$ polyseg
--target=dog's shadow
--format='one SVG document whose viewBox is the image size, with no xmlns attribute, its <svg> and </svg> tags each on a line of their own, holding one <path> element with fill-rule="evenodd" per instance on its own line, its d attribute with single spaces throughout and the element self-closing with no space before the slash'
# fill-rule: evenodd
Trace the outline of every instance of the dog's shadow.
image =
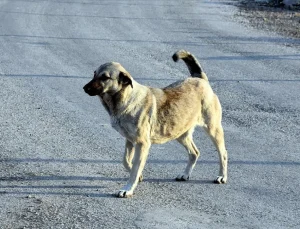
<svg viewBox="0 0 300 229">
<path fill-rule="evenodd" d="M 60 181 L 97 181 L 120 182 L 126 182 L 128 178 L 116 178 L 100 177 L 96 176 L 92 177 L 78 176 L 27 176 L 25 177 L 20 176 L 16 177 L 0 177 L 0 181 L 11 182 L 13 184 L 5 185 L 1 185 L 0 190 L 0 195 L 9 195 L 24 196 L 27 198 L 35 198 L 35 196 L 76 196 L 98 198 L 114 198 L 114 194 L 107 192 L 102 192 L 105 186 L 97 185 L 80 185 L 76 184 L 72 185 L 68 184 L 59 184 L 48 185 L 38 184 L 36 185 L 32 184 L 28 184 L 24 185 L 23 183 L 39 182 L 40 181 L 52 181 L 56 183 Z M 183 182 L 179 182 L 174 179 L 165 179 L 145 178 L 141 183 L 148 183 L 155 184 L 164 183 L 195 184 L 211 184 L 214 183 L 210 180 L 191 180 Z M 19 184 L 20 181 L 23 184 Z"/>
<path fill-rule="evenodd" d="M 177 181 L 174 179 L 161 179 L 149 178 L 145 178 L 144 180 L 143 178 L 142 184 L 143 182 L 152 183 L 170 183 L 187 184 L 185 185 L 192 184 L 213 184 L 213 180 L 195 180 L 181 181 Z"/>
<path fill-rule="evenodd" d="M 43 196 L 47 195 L 54 196 L 71 196 L 94 197 L 108 198 L 112 197 L 111 193 L 107 193 L 102 191 L 107 187 L 100 185 L 78 184 L 77 182 L 107 181 L 118 182 L 124 182 L 127 180 L 124 178 L 113 178 L 93 176 L 70 176 L 53 175 L 49 176 L 22 176 L 0 177 L 0 182 L 11 183 L 7 185 L 1 184 L 0 189 L 0 195 L 5 195 L 30 196 Z M 44 184 L 49 182 L 52 182 L 52 184 Z"/>
<path fill-rule="evenodd" d="M 124 177 L 109 177 L 94 175 L 95 176 L 55 175 L 43 175 L 36 173 L 25 173 L 14 176 L 4 176 L 0 177 L 0 195 L 8 195 L 25 197 L 28 196 L 79 196 L 84 197 L 107 198 L 112 198 L 114 190 L 109 190 L 110 185 L 105 184 L 108 182 L 121 184 L 125 184 L 129 178 L 124 173 Z M 0 160 L 0 162 L 7 163 L 45 163 L 43 162 L 52 163 L 103 163 L 116 164 L 120 162 L 111 160 L 96 160 L 82 159 L 78 160 L 60 159 L 23 158 L 9 158 Z M 161 183 L 180 184 L 208 184 L 213 182 L 209 180 L 190 180 L 186 182 L 179 182 L 174 179 L 176 178 L 154 178 L 146 176 L 141 184 L 146 183 L 157 184 Z M 159 164 L 163 163 L 178 164 L 185 163 L 185 161 L 177 160 L 171 161 L 149 160 L 149 164 Z"/>
</svg>

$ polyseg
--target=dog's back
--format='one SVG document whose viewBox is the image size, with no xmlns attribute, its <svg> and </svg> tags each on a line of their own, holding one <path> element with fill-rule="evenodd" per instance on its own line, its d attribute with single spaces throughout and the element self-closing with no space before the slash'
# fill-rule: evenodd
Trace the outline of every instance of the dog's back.
<svg viewBox="0 0 300 229">
<path fill-rule="evenodd" d="M 152 139 L 153 143 L 161 143 L 178 138 L 181 135 L 191 128 L 198 125 L 202 126 L 204 122 L 202 112 L 203 114 L 203 109 L 207 108 L 209 104 L 212 104 L 215 96 L 208 82 L 200 78 L 188 78 L 182 81 L 179 81 L 163 89 L 150 89 L 155 97 L 156 103 L 156 120 L 160 120 L 156 123 Z"/>
</svg>

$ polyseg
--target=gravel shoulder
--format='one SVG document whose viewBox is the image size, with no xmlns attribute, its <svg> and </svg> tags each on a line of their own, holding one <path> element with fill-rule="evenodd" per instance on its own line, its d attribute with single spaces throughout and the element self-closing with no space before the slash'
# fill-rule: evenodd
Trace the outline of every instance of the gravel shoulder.
<svg viewBox="0 0 300 229">
<path fill-rule="evenodd" d="M 284 36 L 291 38 L 300 39 L 300 5 L 295 5 L 292 9 L 288 9 L 282 6 L 275 6 L 271 4 L 255 2 L 254 0 L 238 0 L 236 4 L 239 8 L 237 15 L 242 21 L 243 19 L 245 24 L 248 23 L 252 26 L 256 28 L 271 32 L 275 32 Z"/>
</svg>

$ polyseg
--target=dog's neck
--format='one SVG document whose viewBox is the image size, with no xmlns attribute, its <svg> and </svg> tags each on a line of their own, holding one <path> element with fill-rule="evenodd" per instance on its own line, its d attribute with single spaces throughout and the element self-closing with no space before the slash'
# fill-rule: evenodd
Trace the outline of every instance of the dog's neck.
<svg viewBox="0 0 300 229">
<path fill-rule="evenodd" d="M 141 85 L 135 81 L 133 81 L 133 88 L 129 85 L 128 85 L 116 93 L 112 94 L 105 93 L 105 94 L 100 96 L 103 105 L 111 117 L 112 116 L 116 117 L 122 115 L 122 113 L 128 112 L 130 110 L 136 110 L 135 106 L 131 106 L 134 104 L 137 104 L 137 100 L 142 102 L 146 96 L 148 89 L 148 88 L 142 85 Z"/>
<path fill-rule="evenodd" d="M 126 85 L 128 86 L 124 87 L 119 91 L 113 94 L 107 93 L 104 94 L 99 96 L 103 105 L 109 114 L 109 115 L 114 116 L 116 116 L 118 112 L 124 105 L 128 99 L 129 96 L 132 90 L 131 86 L 130 85 Z"/>
</svg>

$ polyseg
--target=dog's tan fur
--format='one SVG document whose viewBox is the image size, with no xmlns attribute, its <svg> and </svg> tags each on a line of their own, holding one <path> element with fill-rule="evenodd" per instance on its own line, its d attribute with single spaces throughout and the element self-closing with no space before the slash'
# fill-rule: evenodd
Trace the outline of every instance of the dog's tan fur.
<svg viewBox="0 0 300 229">
<path fill-rule="evenodd" d="M 192 76 L 183 81 L 179 81 L 163 89 L 153 88 L 142 85 L 135 81 L 129 73 L 118 63 L 113 62 L 102 65 L 94 72 L 94 78 L 83 88 L 87 93 L 92 96 L 98 95 L 111 118 L 111 124 L 120 134 L 126 138 L 126 143 L 123 163 L 125 167 L 130 173 L 130 177 L 128 182 L 116 195 L 119 197 L 127 197 L 131 196 L 138 183 L 142 178 L 142 173 L 149 151 L 151 144 L 161 144 L 175 139 L 185 147 L 188 152 L 189 160 L 185 171 L 176 178 L 177 181 L 184 181 L 188 180 L 199 156 L 200 152 L 194 144 L 192 136 L 194 129 L 197 125 L 203 127 L 211 138 L 219 153 L 220 165 L 219 175 L 215 181 L 217 183 L 227 183 L 227 152 L 225 148 L 223 129 L 221 125 L 222 112 L 220 103 L 210 86 L 206 75 L 202 70 L 201 66 L 193 55 L 181 49 L 173 55 L 174 62 L 181 59 L 185 62 L 189 69 Z"/>
</svg>

